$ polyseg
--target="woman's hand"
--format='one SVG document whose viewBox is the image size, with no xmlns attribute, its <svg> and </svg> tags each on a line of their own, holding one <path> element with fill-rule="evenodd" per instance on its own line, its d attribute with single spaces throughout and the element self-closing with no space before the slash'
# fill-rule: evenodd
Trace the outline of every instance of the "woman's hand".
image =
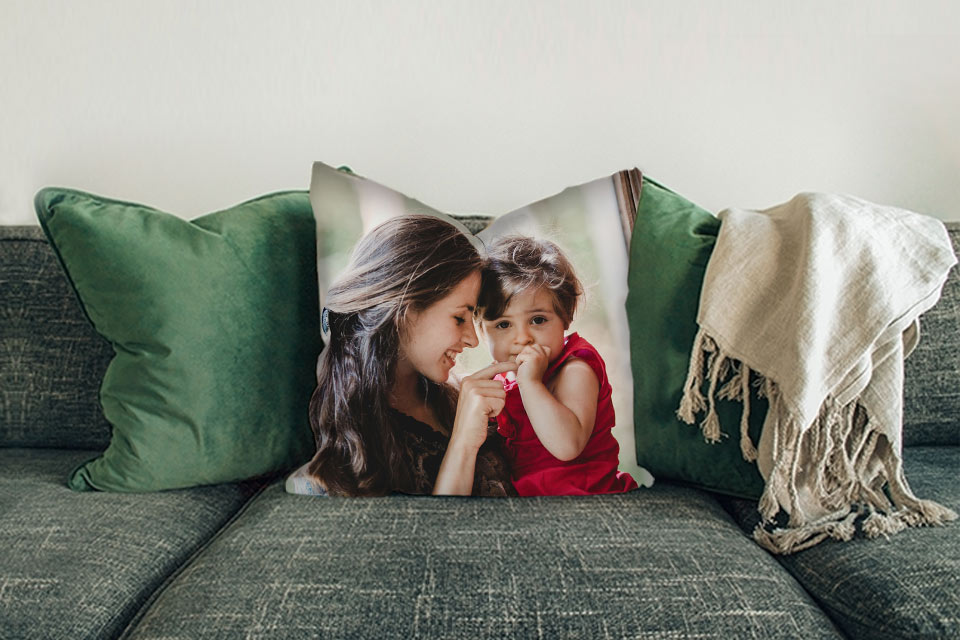
<svg viewBox="0 0 960 640">
<path fill-rule="evenodd" d="M 510 362 L 492 364 L 463 379 L 450 441 L 443 458 L 433 491 L 434 495 L 471 495 L 477 454 L 487 435 L 487 427 L 489 420 L 499 414 L 505 403 L 505 392 L 501 382 L 493 379 L 495 375 L 517 370 L 517 364 Z"/>
<path fill-rule="evenodd" d="M 452 432 L 450 445 L 468 447 L 477 451 L 487 437 L 487 425 L 490 419 L 497 416 L 504 407 L 505 399 L 505 392 L 501 382 L 493 379 L 496 375 L 517 370 L 517 364 L 512 361 L 492 364 L 461 380 L 460 394 Z"/>
</svg>

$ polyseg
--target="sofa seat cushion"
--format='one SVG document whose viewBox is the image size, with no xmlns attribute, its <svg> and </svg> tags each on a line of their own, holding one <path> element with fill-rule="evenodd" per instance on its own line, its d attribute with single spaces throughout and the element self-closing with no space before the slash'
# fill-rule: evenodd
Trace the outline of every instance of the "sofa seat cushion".
<svg viewBox="0 0 960 640">
<path fill-rule="evenodd" d="M 224 485 L 148 494 L 76 493 L 67 488 L 64 481 L 71 469 L 91 456 L 93 452 L 46 449 L 0 448 L 0 630 L 0 636 L 14 638 L 115 638 L 156 589 L 230 519 L 258 488 L 252 483 Z"/>
<path fill-rule="evenodd" d="M 660 637 L 841 637 L 833 624 L 776 561 L 745 537 L 721 507 L 706 492 L 665 485 L 621 495 L 507 499 L 446 497 L 324 498 L 289 495 L 277 483 L 256 497 L 233 523 L 172 581 L 131 627 L 130 638 L 329 637 L 401 638 L 406 637 Z"/>
<path fill-rule="evenodd" d="M 848 542 L 828 541 L 796 554 L 778 557 L 780 561 L 819 602 L 849 636 L 856 638 L 960 638 L 960 521 L 941 527 L 907 529 L 887 538 L 870 539 L 858 537 Z M 906 475 L 915 493 L 935 501 L 956 511 L 960 511 L 960 447 L 908 447 L 904 449 Z M 759 520 L 754 503 L 730 499 L 727 506 L 746 531 L 751 531 Z"/>
</svg>

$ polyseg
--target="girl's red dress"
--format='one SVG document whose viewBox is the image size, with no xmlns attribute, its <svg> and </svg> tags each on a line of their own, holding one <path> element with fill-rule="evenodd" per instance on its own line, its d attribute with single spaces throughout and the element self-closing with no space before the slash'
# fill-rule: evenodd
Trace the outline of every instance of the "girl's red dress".
<svg viewBox="0 0 960 640">
<path fill-rule="evenodd" d="M 604 362 L 595 348 L 575 332 L 565 337 L 565 345 L 559 356 L 545 372 L 543 380 L 547 386 L 569 358 L 578 357 L 589 364 L 600 382 L 596 417 L 593 432 L 584 449 L 577 458 L 569 461 L 562 461 L 553 456 L 540 442 L 523 407 L 519 386 L 516 381 L 507 381 L 503 375 L 496 376 L 505 384 L 506 400 L 504 408 L 497 417 L 498 431 L 507 440 L 504 450 L 512 469 L 512 481 L 519 495 L 523 496 L 600 494 L 625 492 L 637 488 L 637 484 L 628 473 L 618 471 L 619 446 L 611 431 L 615 423 L 614 409 L 611 400 L 611 386 L 607 377 Z"/>
</svg>

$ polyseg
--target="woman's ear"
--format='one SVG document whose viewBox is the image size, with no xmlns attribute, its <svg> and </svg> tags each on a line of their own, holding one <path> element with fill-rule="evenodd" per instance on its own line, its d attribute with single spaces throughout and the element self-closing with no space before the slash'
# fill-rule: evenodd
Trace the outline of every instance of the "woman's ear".
<svg viewBox="0 0 960 640">
<path fill-rule="evenodd" d="M 402 340 L 407 335 L 410 327 L 415 324 L 420 314 L 409 305 L 403 305 L 397 312 L 395 317 L 397 334 Z"/>
</svg>

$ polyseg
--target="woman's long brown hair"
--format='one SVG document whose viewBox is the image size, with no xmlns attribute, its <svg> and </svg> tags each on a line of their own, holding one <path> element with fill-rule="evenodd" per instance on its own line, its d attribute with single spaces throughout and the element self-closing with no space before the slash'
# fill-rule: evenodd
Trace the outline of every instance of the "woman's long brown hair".
<svg viewBox="0 0 960 640">
<path fill-rule="evenodd" d="M 408 311 L 420 311 L 449 294 L 464 279 L 482 268 L 482 259 L 470 241 L 458 228 L 436 217 L 425 215 L 407 215 L 387 220 L 370 231 L 357 245 L 346 269 L 331 286 L 325 300 L 331 339 L 317 362 L 317 385 L 310 402 L 310 420 L 318 449 L 308 468 L 331 495 L 383 495 L 395 490 L 411 492 L 415 489 L 413 474 L 397 432 L 397 421 L 390 409 L 389 397 Z M 440 421 L 452 428 L 457 392 L 444 384 L 438 385 L 421 376 L 421 389 Z"/>
</svg>

